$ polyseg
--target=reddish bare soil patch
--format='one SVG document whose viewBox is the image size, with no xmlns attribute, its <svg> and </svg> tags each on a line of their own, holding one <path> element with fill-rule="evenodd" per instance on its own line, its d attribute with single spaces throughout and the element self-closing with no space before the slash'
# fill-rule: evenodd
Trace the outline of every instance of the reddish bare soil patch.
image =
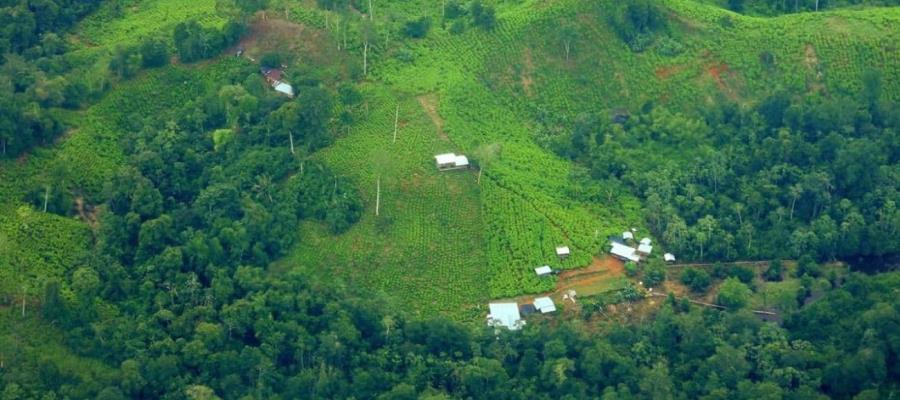
<svg viewBox="0 0 900 400">
<path fill-rule="evenodd" d="M 672 76 L 684 70 L 686 68 L 682 65 L 672 65 L 668 66 L 660 67 L 655 70 L 655 73 L 658 79 L 662 80 L 666 80 Z"/>
<path fill-rule="evenodd" d="M 568 270 L 561 273 L 557 282 L 556 293 L 563 293 L 563 291 L 573 288 L 595 285 L 603 281 L 611 280 L 624 275 L 624 264 L 619 260 L 610 256 L 594 257 L 592 263 L 586 267 L 575 270 Z"/>
<path fill-rule="evenodd" d="M 720 91 L 732 100 L 736 100 L 738 96 L 734 89 L 727 84 L 723 77 L 727 75 L 730 76 L 731 72 L 727 64 L 720 62 L 713 62 L 708 64 L 705 68 L 706 73 L 711 77 Z"/>
<path fill-rule="evenodd" d="M 432 93 L 417 97 L 418 102 L 422 106 L 426 113 L 432 121 L 436 128 L 436 131 L 439 138 L 446 141 L 450 139 L 443 130 L 444 122 L 437 110 L 439 103 L 439 99 L 436 93 Z"/>
</svg>

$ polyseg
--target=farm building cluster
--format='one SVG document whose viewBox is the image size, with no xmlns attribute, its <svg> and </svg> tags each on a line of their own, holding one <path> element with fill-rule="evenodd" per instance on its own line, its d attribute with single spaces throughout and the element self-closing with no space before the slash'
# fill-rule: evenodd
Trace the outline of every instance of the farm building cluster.
<svg viewBox="0 0 900 400">
<path fill-rule="evenodd" d="M 293 87 L 288 83 L 283 80 L 283 69 L 275 68 L 261 67 L 260 72 L 266 81 L 275 91 L 288 96 L 289 97 L 294 97 L 294 92 Z"/>
<path fill-rule="evenodd" d="M 520 304 L 512 302 L 496 303 L 490 303 L 487 318 L 488 325 L 499 328 L 506 328 L 510 330 L 517 330 L 523 327 L 526 323 L 523 317 L 537 313 L 546 314 L 556 312 L 556 305 L 550 297 L 539 297 L 528 303 L 524 303 Z"/>
<path fill-rule="evenodd" d="M 490 303 L 489 308 L 490 312 L 487 316 L 487 322 L 489 326 L 498 327 L 504 327 L 511 330 L 517 330 L 526 324 L 523 317 L 536 313 L 547 314 L 557 311 L 556 306 L 552 299 L 548 296 L 534 298 L 533 302 L 520 304 L 511 302 L 497 303 Z M 537 276 L 542 277 L 548 276 L 557 272 L 547 264 L 534 269 Z M 555 249 L 557 256 L 561 259 L 567 258 L 571 252 L 567 246 L 560 246 Z M 575 294 L 573 290 L 562 298 L 574 300 Z"/>
<path fill-rule="evenodd" d="M 612 237 L 610 240 L 610 254 L 623 261 L 639 262 L 647 258 L 653 252 L 652 240 L 646 236 L 635 244 L 634 229 L 631 231 L 626 231 L 622 233 L 621 237 Z M 673 254 L 669 253 L 665 253 L 663 257 L 666 262 L 674 262 L 675 258 Z"/>
</svg>

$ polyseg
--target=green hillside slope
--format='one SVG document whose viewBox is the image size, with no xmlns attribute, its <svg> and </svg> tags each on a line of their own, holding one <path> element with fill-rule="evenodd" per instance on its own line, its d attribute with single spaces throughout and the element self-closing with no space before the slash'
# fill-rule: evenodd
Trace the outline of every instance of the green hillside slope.
<svg viewBox="0 0 900 400">
<path fill-rule="evenodd" d="M 499 25 L 489 33 L 473 27 L 458 36 L 437 28 L 421 42 L 387 43 L 372 62 L 371 85 L 380 88 L 381 96 L 394 97 L 408 114 L 412 96 L 433 99 L 442 130 L 455 148 L 471 156 L 486 145 L 495 144 L 500 152 L 485 162 L 484 175 L 479 186 L 485 245 L 484 252 L 467 254 L 458 263 L 480 266 L 476 268 L 453 268 L 459 286 L 479 277 L 487 279 L 488 297 L 495 298 L 551 290 L 552 280 L 538 280 L 531 269 L 544 263 L 565 268 L 585 266 L 593 255 L 600 254 L 607 237 L 629 227 L 643 226 L 639 202 L 622 188 L 594 185 L 587 193 L 580 169 L 547 151 L 555 130 L 565 130 L 578 113 L 637 107 L 649 101 L 690 110 L 725 99 L 752 104 L 775 87 L 811 91 L 858 91 L 861 73 L 869 67 L 883 72 L 885 96 L 898 97 L 900 60 L 892 43 L 898 42 L 897 24 L 900 14 L 897 9 L 848 10 L 767 18 L 748 17 L 689 1 L 666 1 L 673 27 L 671 36 L 684 48 L 678 55 L 664 56 L 658 47 L 638 54 L 630 51 L 605 24 L 612 2 L 559 1 L 500 4 Z M 389 265 L 397 276 L 421 276 L 434 264 L 423 266 L 379 253 L 383 242 L 353 237 L 354 246 L 342 246 L 325 258 L 342 260 L 336 268 L 354 277 L 353 281 L 395 292 L 415 309 L 423 307 L 419 299 L 433 288 L 418 286 L 400 290 L 393 275 L 370 274 L 369 263 Z M 361 126 L 342 141 L 375 147 L 365 137 L 376 135 L 386 147 L 391 131 L 391 106 L 385 105 L 372 117 L 384 119 L 377 127 Z M 374 158 L 359 161 L 358 152 L 339 145 L 328 151 L 326 158 L 337 166 L 347 165 L 342 159 L 358 160 L 347 171 L 375 165 Z M 558 28 L 567 23 L 575 23 L 579 33 L 567 62 Z M 330 262 L 315 262 L 315 247 L 299 251 L 297 261 L 321 268 Z M 367 177 L 362 189 L 373 205 L 376 172 L 362 169 Z M 691 160 L 694 149 L 689 145 L 683 149 L 661 149 L 669 158 Z M 421 147 L 408 155 L 426 169 L 433 151 Z M 574 248 L 574 256 L 560 264 L 553 249 L 562 243 Z M 391 230 L 416 230 L 397 219 Z M 466 291 L 463 303 L 485 298 Z M 413 252 L 429 252 L 429 246 L 421 244 Z M 459 205 L 450 209 L 449 214 L 469 208 Z M 400 6 L 384 12 L 404 12 Z M 443 245 L 449 237 L 434 238 Z M 422 132 L 434 136 L 435 127 Z M 367 224 L 378 224 L 373 215 Z"/>
</svg>

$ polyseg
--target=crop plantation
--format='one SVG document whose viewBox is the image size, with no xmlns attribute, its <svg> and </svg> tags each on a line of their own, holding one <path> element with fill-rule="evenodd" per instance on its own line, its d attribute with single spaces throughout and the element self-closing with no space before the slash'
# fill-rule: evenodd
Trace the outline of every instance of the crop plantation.
<svg viewBox="0 0 900 400">
<path fill-rule="evenodd" d="M 602 21 L 610 18 L 611 2 L 564 1 L 497 4 L 497 26 L 489 31 L 472 27 L 458 34 L 436 25 L 425 39 L 403 42 L 387 33 L 377 39 L 361 91 L 365 102 L 351 111 L 355 122 L 341 129 L 335 145 L 308 157 L 319 160 L 359 186 L 366 209 L 359 224 L 333 238 L 314 222 L 302 223 L 298 230 L 299 245 L 271 269 L 277 274 L 294 268 L 340 277 L 347 285 L 358 285 L 386 293 L 417 313 L 439 312 L 474 317 L 488 299 L 554 291 L 555 277 L 537 278 L 532 268 L 546 263 L 562 270 L 583 267 L 604 254 L 608 237 L 631 227 L 645 228 L 641 202 L 629 190 L 613 182 L 585 184 L 588 172 L 551 151 L 579 113 L 636 108 L 648 102 L 666 105 L 714 104 L 721 99 L 750 104 L 774 85 L 800 91 L 856 91 L 866 65 L 883 70 L 883 93 L 894 100 L 900 91 L 900 64 L 896 52 L 898 11 L 894 9 L 843 10 L 767 18 L 748 17 L 689 0 L 664 1 L 673 14 L 669 28 L 675 49 L 656 46 L 639 53 L 629 50 Z M 226 57 L 203 65 L 166 67 L 123 83 L 89 109 L 64 116 L 75 126 L 56 147 L 36 150 L 16 161 L 3 161 L 1 233 L 15 266 L 4 280 L 10 288 L 25 282 L 37 289 L 43 276 L 62 276 L 77 253 L 87 247 L 90 227 L 75 221 L 25 210 L 19 200 L 36 187 L 62 183 L 80 188 L 86 202 L 99 198 L 104 183 L 123 161 L 118 139 L 128 134 L 136 115 L 166 114 L 244 66 L 246 60 Z M 132 43 L 192 18 L 209 27 L 224 23 L 213 1 L 192 2 L 190 8 L 172 0 L 109 3 L 80 24 L 73 34 L 82 57 L 100 66 L 115 45 Z M 351 58 L 363 50 L 359 19 L 287 1 L 273 6 L 271 15 L 320 32 L 320 46 L 338 46 Z M 474 170 L 438 173 L 432 165 L 432 155 L 451 150 L 469 155 L 478 162 Z M 699 132 L 699 146 L 634 148 L 630 154 L 638 159 L 647 150 L 689 163 L 708 142 Z M 392 2 L 383 9 L 385 32 L 412 9 Z M 556 258 L 554 247 L 567 244 L 574 253 L 564 261 Z M 576 27 L 578 37 L 563 39 L 557 29 L 564 24 Z M 421 4 L 428 15 L 441 15 L 440 6 Z M 50 242 L 57 243 L 59 256 L 47 250 Z"/>
</svg>

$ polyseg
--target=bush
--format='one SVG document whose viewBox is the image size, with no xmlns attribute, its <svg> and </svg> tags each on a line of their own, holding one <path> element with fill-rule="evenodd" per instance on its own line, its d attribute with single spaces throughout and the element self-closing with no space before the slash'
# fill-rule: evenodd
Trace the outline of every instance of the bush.
<svg viewBox="0 0 900 400">
<path fill-rule="evenodd" d="M 451 0 L 446 3 L 444 7 L 444 13 L 443 17 L 448 20 L 456 19 L 463 16 L 467 13 L 466 9 L 462 6 L 460 2 L 455 0 Z"/>
<path fill-rule="evenodd" d="M 765 272 L 764 276 L 767 281 L 781 281 L 783 278 L 783 265 L 781 260 L 772 260 L 769 264 L 769 266 Z"/>
<path fill-rule="evenodd" d="M 117 46 L 109 63 L 109 70 L 118 77 L 127 79 L 136 75 L 140 70 L 142 63 L 141 55 L 134 47 L 125 47 Z"/>
<path fill-rule="evenodd" d="M 728 271 L 724 265 L 722 263 L 716 262 L 713 266 L 711 272 L 712 277 L 716 278 L 717 279 L 722 279 L 728 276 Z"/>
<path fill-rule="evenodd" d="M 694 292 L 699 293 L 705 292 L 708 288 L 711 282 L 711 276 L 705 270 L 692 268 L 687 268 L 680 274 L 680 281 Z"/>
<path fill-rule="evenodd" d="M 609 22 L 616 34 L 634 51 L 639 52 L 645 50 L 653 41 L 653 34 L 666 29 L 666 22 L 664 14 L 658 5 L 650 0 L 629 0 L 623 2 L 614 10 Z"/>
<path fill-rule="evenodd" d="M 465 23 L 461 20 L 456 20 L 451 25 L 448 31 L 452 34 L 460 34 L 464 32 L 466 28 L 466 27 Z"/>
<path fill-rule="evenodd" d="M 803 255 L 798 261 L 798 267 L 796 275 L 799 277 L 806 275 L 813 277 L 819 277 L 821 274 L 821 268 L 815 261 L 812 256 L 808 255 Z"/>
<path fill-rule="evenodd" d="M 160 67 L 168 64 L 169 60 L 168 48 L 162 40 L 154 39 L 147 39 L 142 42 L 139 50 L 142 57 L 143 67 L 148 68 Z"/>
<path fill-rule="evenodd" d="M 748 287 L 737 279 L 732 277 L 725 280 L 719 289 L 718 298 L 718 303 L 723 306 L 733 309 L 743 308 L 747 303 L 752 292 Z"/>
<path fill-rule="evenodd" d="M 733 277 L 739 279 L 742 283 L 747 284 L 751 284 L 755 276 L 755 272 L 749 268 L 743 267 L 737 265 L 733 265 L 729 267 L 727 274 L 728 277 Z"/>
<path fill-rule="evenodd" d="M 656 259 L 650 261 L 644 270 L 644 275 L 643 279 L 646 287 L 653 287 L 657 286 L 666 280 L 666 267 L 660 260 Z"/>
<path fill-rule="evenodd" d="M 639 270 L 638 266 L 635 262 L 629 261 L 627 262 L 626 262 L 624 266 L 625 274 L 630 277 L 634 277 L 638 274 Z"/>
<path fill-rule="evenodd" d="M 662 55 L 671 57 L 680 54 L 685 50 L 682 44 L 676 40 L 668 36 L 664 36 L 659 39 L 657 43 L 657 51 Z"/>
<path fill-rule="evenodd" d="M 395 54 L 395 58 L 405 63 L 411 63 L 415 61 L 415 53 L 411 50 L 406 48 L 402 48 L 397 50 Z"/>
<path fill-rule="evenodd" d="M 775 65 L 776 60 L 775 56 L 771 51 L 765 50 L 759 54 L 759 59 L 761 64 L 767 69 L 772 69 Z"/>
<path fill-rule="evenodd" d="M 261 56 L 260 61 L 260 65 L 264 67 L 271 68 L 280 68 L 284 62 L 284 58 L 282 54 L 275 52 L 271 52 L 265 54 Z"/>
<path fill-rule="evenodd" d="M 487 30 L 492 30 L 496 24 L 496 15 L 494 8 L 490 6 L 483 6 L 480 1 L 476 0 L 470 7 L 470 13 L 472 17 L 473 24 Z"/>
<path fill-rule="evenodd" d="M 423 16 L 417 19 L 408 21 L 404 24 L 403 32 L 405 36 L 412 38 L 424 38 L 427 34 L 430 28 L 431 24 L 430 18 L 426 16 Z"/>
</svg>

